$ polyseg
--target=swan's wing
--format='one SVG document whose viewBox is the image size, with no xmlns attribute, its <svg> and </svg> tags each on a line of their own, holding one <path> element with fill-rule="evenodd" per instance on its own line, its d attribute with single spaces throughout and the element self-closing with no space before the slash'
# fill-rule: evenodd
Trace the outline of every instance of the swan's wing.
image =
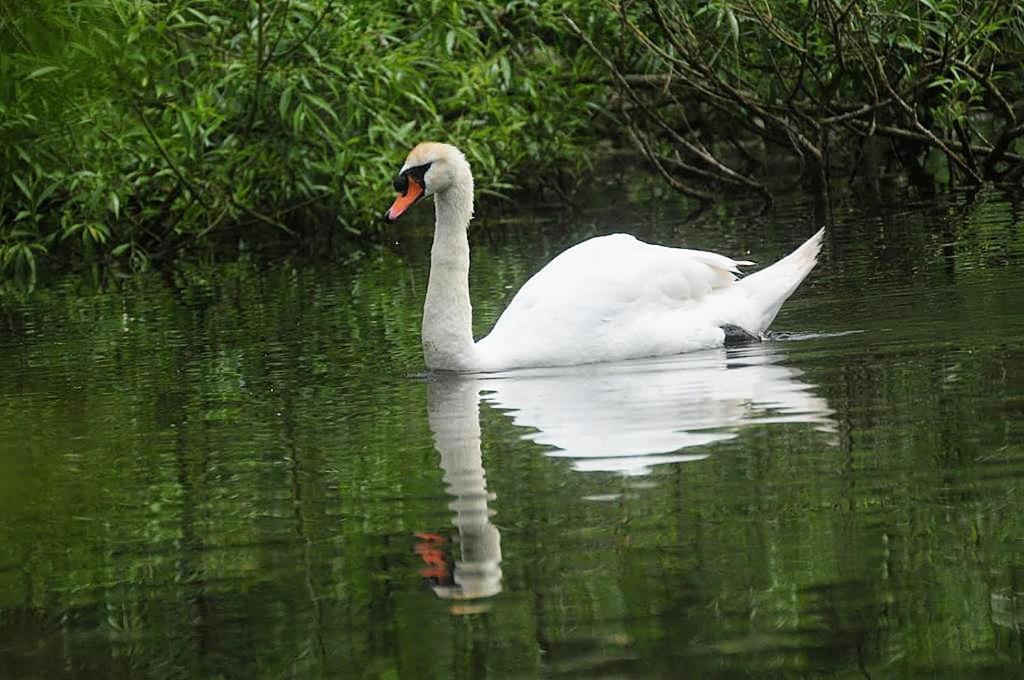
<svg viewBox="0 0 1024 680">
<path fill-rule="evenodd" d="M 639 305 L 647 309 L 681 310 L 691 306 L 716 289 L 733 285 L 741 264 L 750 264 L 710 252 L 672 248 L 644 243 L 629 235 L 617 234 L 591 239 L 564 251 L 528 281 L 515 296 L 494 328 L 514 320 L 532 317 L 539 313 L 574 318 L 584 314 L 595 320 L 608 320 L 622 314 L 636 314 Z"/>
<path fill-rule="evenodd" d="M 714 253 L 649 245 L 623 233 L 590 239 L 560 254 L 523 286 L 496 323 L 490 335 L 477 343 L 482 357 L 493 357 L 495 365 L 541 365 L 545 362 L 573 363 L 673 353 L 713 345 L 722 335 L 714 323 L 695 310 L 713 292 L 734 286 L 740 262 Z"/>
</svg>

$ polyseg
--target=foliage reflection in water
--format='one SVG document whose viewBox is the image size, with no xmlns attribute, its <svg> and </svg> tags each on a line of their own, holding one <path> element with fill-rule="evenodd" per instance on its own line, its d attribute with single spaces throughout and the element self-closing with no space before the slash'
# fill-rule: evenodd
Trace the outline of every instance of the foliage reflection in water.
<svg viewBox="0 0 1024 680">
<path fill-rule="evenodd" d="M 429 239 L 420 223 L 394 235 L 399 244 L 343 265 L 284 262 L 182 267 L 171 277 L 139 276 L 113 291 L 85 292 L 76 278 L 4 310 L 0 349 L 0 670 L 3 677 L 528 677 L 537 675 L 657 677 L 828 673 L 836 676 L 1017 675 L 1024 656 L 1024 519 L 1024 228 L 1015 202 L 997 194 L 966 200 L 837 205 L 824 261 L 778 318 L 779 339 L 761 346 L 612 365 L 459 377 L 419 376 L 418 328 Z M 604 207 L 559 231 L 545 214 L 504 227 L 484 216 L 474 237 L 473 294 L 482 332 L 525 278 L 560 249 L 591 234 L 626 228 L 649 240 L 710 248 L 768 263 L 818 228 L 821 219 L 805 204 L 780 205 L 765 220 L 709 215 L 685 223 L 663 203 Z"/>
</svg>

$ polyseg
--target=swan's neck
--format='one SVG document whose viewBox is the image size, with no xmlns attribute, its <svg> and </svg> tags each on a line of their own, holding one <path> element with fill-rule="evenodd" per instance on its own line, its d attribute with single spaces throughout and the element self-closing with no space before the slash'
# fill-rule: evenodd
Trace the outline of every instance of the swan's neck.
<svg viewBox="0 0 1024 680">
<path fill-rule="evenodd" d="M 436 222 L 431 257 L 431 266 L 424 309 L 422 336 L 425 362 L 428 368 L 438 370 L 474 370 L 478 362 L 472 332 L 472 312 L 469 294 L 469 255 L 468 228 L 473 210 L 473 184 L 470 176 L 467 181 L 453 183 L 447 190 L 435 196 Z"/>
</svg>

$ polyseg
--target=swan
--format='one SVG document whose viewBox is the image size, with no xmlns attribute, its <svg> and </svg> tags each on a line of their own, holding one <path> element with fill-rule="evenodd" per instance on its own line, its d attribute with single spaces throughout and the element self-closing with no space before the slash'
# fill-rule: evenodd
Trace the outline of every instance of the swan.
<svg viewBox="0 0 1024 680">
<path fill-rule="evenodd" d="M 821 229 L 782 261 L 739 279 L 739 266 L 753 264 L 714 253 L 649 244 L 623 233 L 587 239 L 558 255 L 521 287 L 487 336 L 474 343 L 468 279 L 470 260 L 467 230 L 473 214 L 474 184 L 470 166 L 462 152 L 447 143 L 425 142 L 413 147 L 393 183 L 398 195 L 384 217 L 393 222 L 424 198 L 435 196 L 435 229 L 422 325 L 422 346 L 427 369 L 463 372 L 487 372 L 526 367 L 564 366 L 668 355 L 722 346 L 728 336 L 760 337 L 782 306 L 815 265 L 825 229 Z"/>
</svg>

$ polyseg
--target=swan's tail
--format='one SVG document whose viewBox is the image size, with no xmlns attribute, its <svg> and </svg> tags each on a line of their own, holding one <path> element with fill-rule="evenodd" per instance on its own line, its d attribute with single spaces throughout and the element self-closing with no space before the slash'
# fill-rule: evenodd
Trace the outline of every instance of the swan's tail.
<svg viewBox="0 0 1024 680">
<path fill-rule="evenodd" d="M 765 331 L 774 319 L 783 304 L 796 289 L 817 263 L 817 257 L 820 251 L 825 230 L 824 227 L 789 255 L 770 266 L 741 279 L 738 283 L 746 292 L 753 304 L 755 327 L 745 329 L 752 333 L 759 334 Z"/>
</svg>

